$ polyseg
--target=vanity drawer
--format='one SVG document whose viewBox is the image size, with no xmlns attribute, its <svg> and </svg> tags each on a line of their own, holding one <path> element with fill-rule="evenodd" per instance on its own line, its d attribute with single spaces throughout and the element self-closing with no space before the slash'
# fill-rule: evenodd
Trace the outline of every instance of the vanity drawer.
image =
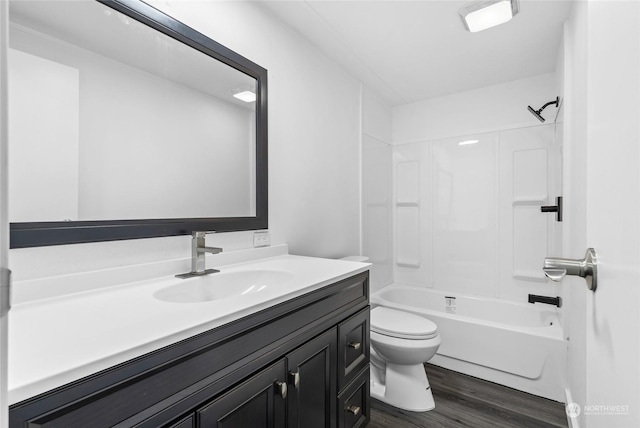
<svg viewBox="0 0 640 428">
<path fill-rule="evenodd" d="M 370 378 L 369 367 L 368 365 L 345 390 L 338 396 L 338 417 L 337 428 L 354 428 L 364 426 L 369 422 L 370 416 L 370 385 L 369 380 Z"/>
<path fill-rule="evenodd" d="M 370 348 L 369 349 L 370 307 L 366 308 L 339 324 L 338 327 L 338 387 L 339 391 L 345 386 L 367 366 L 369 362 L 369 358 Z"/>
</svg>

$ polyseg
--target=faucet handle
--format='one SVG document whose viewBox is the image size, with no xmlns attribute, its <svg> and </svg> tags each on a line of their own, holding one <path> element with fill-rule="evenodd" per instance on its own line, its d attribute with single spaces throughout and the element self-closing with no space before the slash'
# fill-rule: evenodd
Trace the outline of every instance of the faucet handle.
<svg viewBox="0 0 640 428">
<path fill-rule="evenodd" d="M 205 235 L 215 233 L 215 231 L 192 231 L 192 251 L 196 253 L 206 253 L 217 254 L 223 252 L 223 248 L 213 247 L 207 247 L 205 241 Z"/>
<path fill-rule="evenodd" d="M 192 231 L 192 239 L 194 243 L 197 247 L 201 247 L 205 246 L 205 238 L 207 234 L 212 234 L 216 232 L 214 231 Z"/>
</svg>

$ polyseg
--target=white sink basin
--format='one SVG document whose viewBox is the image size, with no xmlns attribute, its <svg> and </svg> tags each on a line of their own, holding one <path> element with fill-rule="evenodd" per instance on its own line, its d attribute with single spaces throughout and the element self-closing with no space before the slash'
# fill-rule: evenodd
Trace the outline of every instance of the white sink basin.
<svg viewBox="0 0 640 428">
<path fill-rule="evenodd" d="M 283 270 L 261 269 L 254 269 L 232 272 L 222 272 L 181 280 L 176 284 L 164 288 L 153 294 L 155 298 L 164 301 L 176 303 L 195 303 L 226 299 L 261 292 L 277 286 L 293 278 L 293 274 Z"/>
</svg>

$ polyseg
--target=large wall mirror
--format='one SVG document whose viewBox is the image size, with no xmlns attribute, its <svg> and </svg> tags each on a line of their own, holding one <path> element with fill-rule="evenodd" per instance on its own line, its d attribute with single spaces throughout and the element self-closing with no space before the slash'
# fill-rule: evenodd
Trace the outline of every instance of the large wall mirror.
<svg viewBox="0 0 640 428">
<path fill-rule="evenodd" d="M 97 1 L 54 1 L 10 0 L 9 77 L 9 212 L 12 248 L 189 234 L 194 230 L 236 231 L 267 228 L 267 70 L 139 0 Z"/>
</svg>

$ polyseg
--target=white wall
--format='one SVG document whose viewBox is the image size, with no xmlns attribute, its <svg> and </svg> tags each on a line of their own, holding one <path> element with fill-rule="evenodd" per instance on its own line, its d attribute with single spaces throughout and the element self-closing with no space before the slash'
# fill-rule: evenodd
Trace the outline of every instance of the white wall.
<svg viewBox="0 0 640 428">
<path fill-rule="evenodd" d="M 359 163 L 360 153 L 360 84 L 321 54 L 298 34 L 286 27 L 258 4 L 251 2 L 162 2 L 153 3 L 188 25 L 268 69 L 269 75 L 269 224 L 272 244 L 289 243 L 291 253 L 317 256 L 334 257 L 358 254 L 360 243 Z M 189 256 L 189 237 L 177 237 L 12 250 L 10 257 L 16 280 Z M 221 246 L 227 250 L 252 247 L 252 231 L 208 236 L 208 245 Z"/>
<path fill-rule="evenodd" d="M 255 215 L 255 189 L 250 183 L 254 163 L 250 162 L 255 146 L 255 134 L 251 125 L 255 112 L 217 98 L 111 61 L 96 57 L 91 64 L 81 64 L 81 120 L 79 216 L 82 220 L 245 216 Z"/>
<path fill-rule="evenodd" d="M 573 401 L 581 406 L 581 415 L 577 421 L 580 427 L 640 427 L 640 319 L 638 314 L 640 275 L 640 130 L 637 123 L 640 112 L 640 4 L 636 2 L 612 1 L 589 1 L 577 3 L 566 30 L 566 70 L 567 102 L 565 139 L 567 148 L 565 185 L 574 202 L 570 215 L 573 220 L 565 238 L 571 250 L 583 252 L 585 246 L 595 247 L 599 261 L 599 283 L 596 293 L 589 292 L 580 279 L 566 283 L 572 289 L 570 359 L 569 386 Z"/>
<path fill-rule="evenodd" d="M 539 125 L 540 123 L 527 109 L 527 104 L 537 109 L 547 102 L 553 100 L 559 95 L 554 72 L 529 78 L 515 81 L 395 107 L 393 111 L 393 144 L 401 144 L 443 138 L 488 132 L 504 129 Z M 555 108 L 551 105 L 543 113 L 547 123 L 553 122 L 555 115 Z"/>
<path fill-rule="evenodd" d="M 371 273 L 371 291 L 374 292 L 393 282 L 391 208 L 392 193 L 391 134 L 391 107 L 385 100 L 365 88 L 362 97 L 363 124 L 362 135 L 362 191 L 363 255 L 368 256 L 372 264 Z"/>
<path fill-rule="evenodd" d="M 389 102 L 371 90 L 365 87 L 362 94 L 362 107 L 363 111 L 362 126 L 362 130 L 363 134 L 368 135 L 386 144 L 392 144 L 393 135 L 392 134 L 392 108 Z"/>
<path fill-rule="evenodd" d="M 9 192 L 10 222 L 61 221 L 68 219 L 77 220 L 78 213 L 79 145 L 79 69 L 13 49 L 9 49 L 10 96 L 9 101 L 9 163 L 12 167 L 9 171 Z"/>
</svg>

